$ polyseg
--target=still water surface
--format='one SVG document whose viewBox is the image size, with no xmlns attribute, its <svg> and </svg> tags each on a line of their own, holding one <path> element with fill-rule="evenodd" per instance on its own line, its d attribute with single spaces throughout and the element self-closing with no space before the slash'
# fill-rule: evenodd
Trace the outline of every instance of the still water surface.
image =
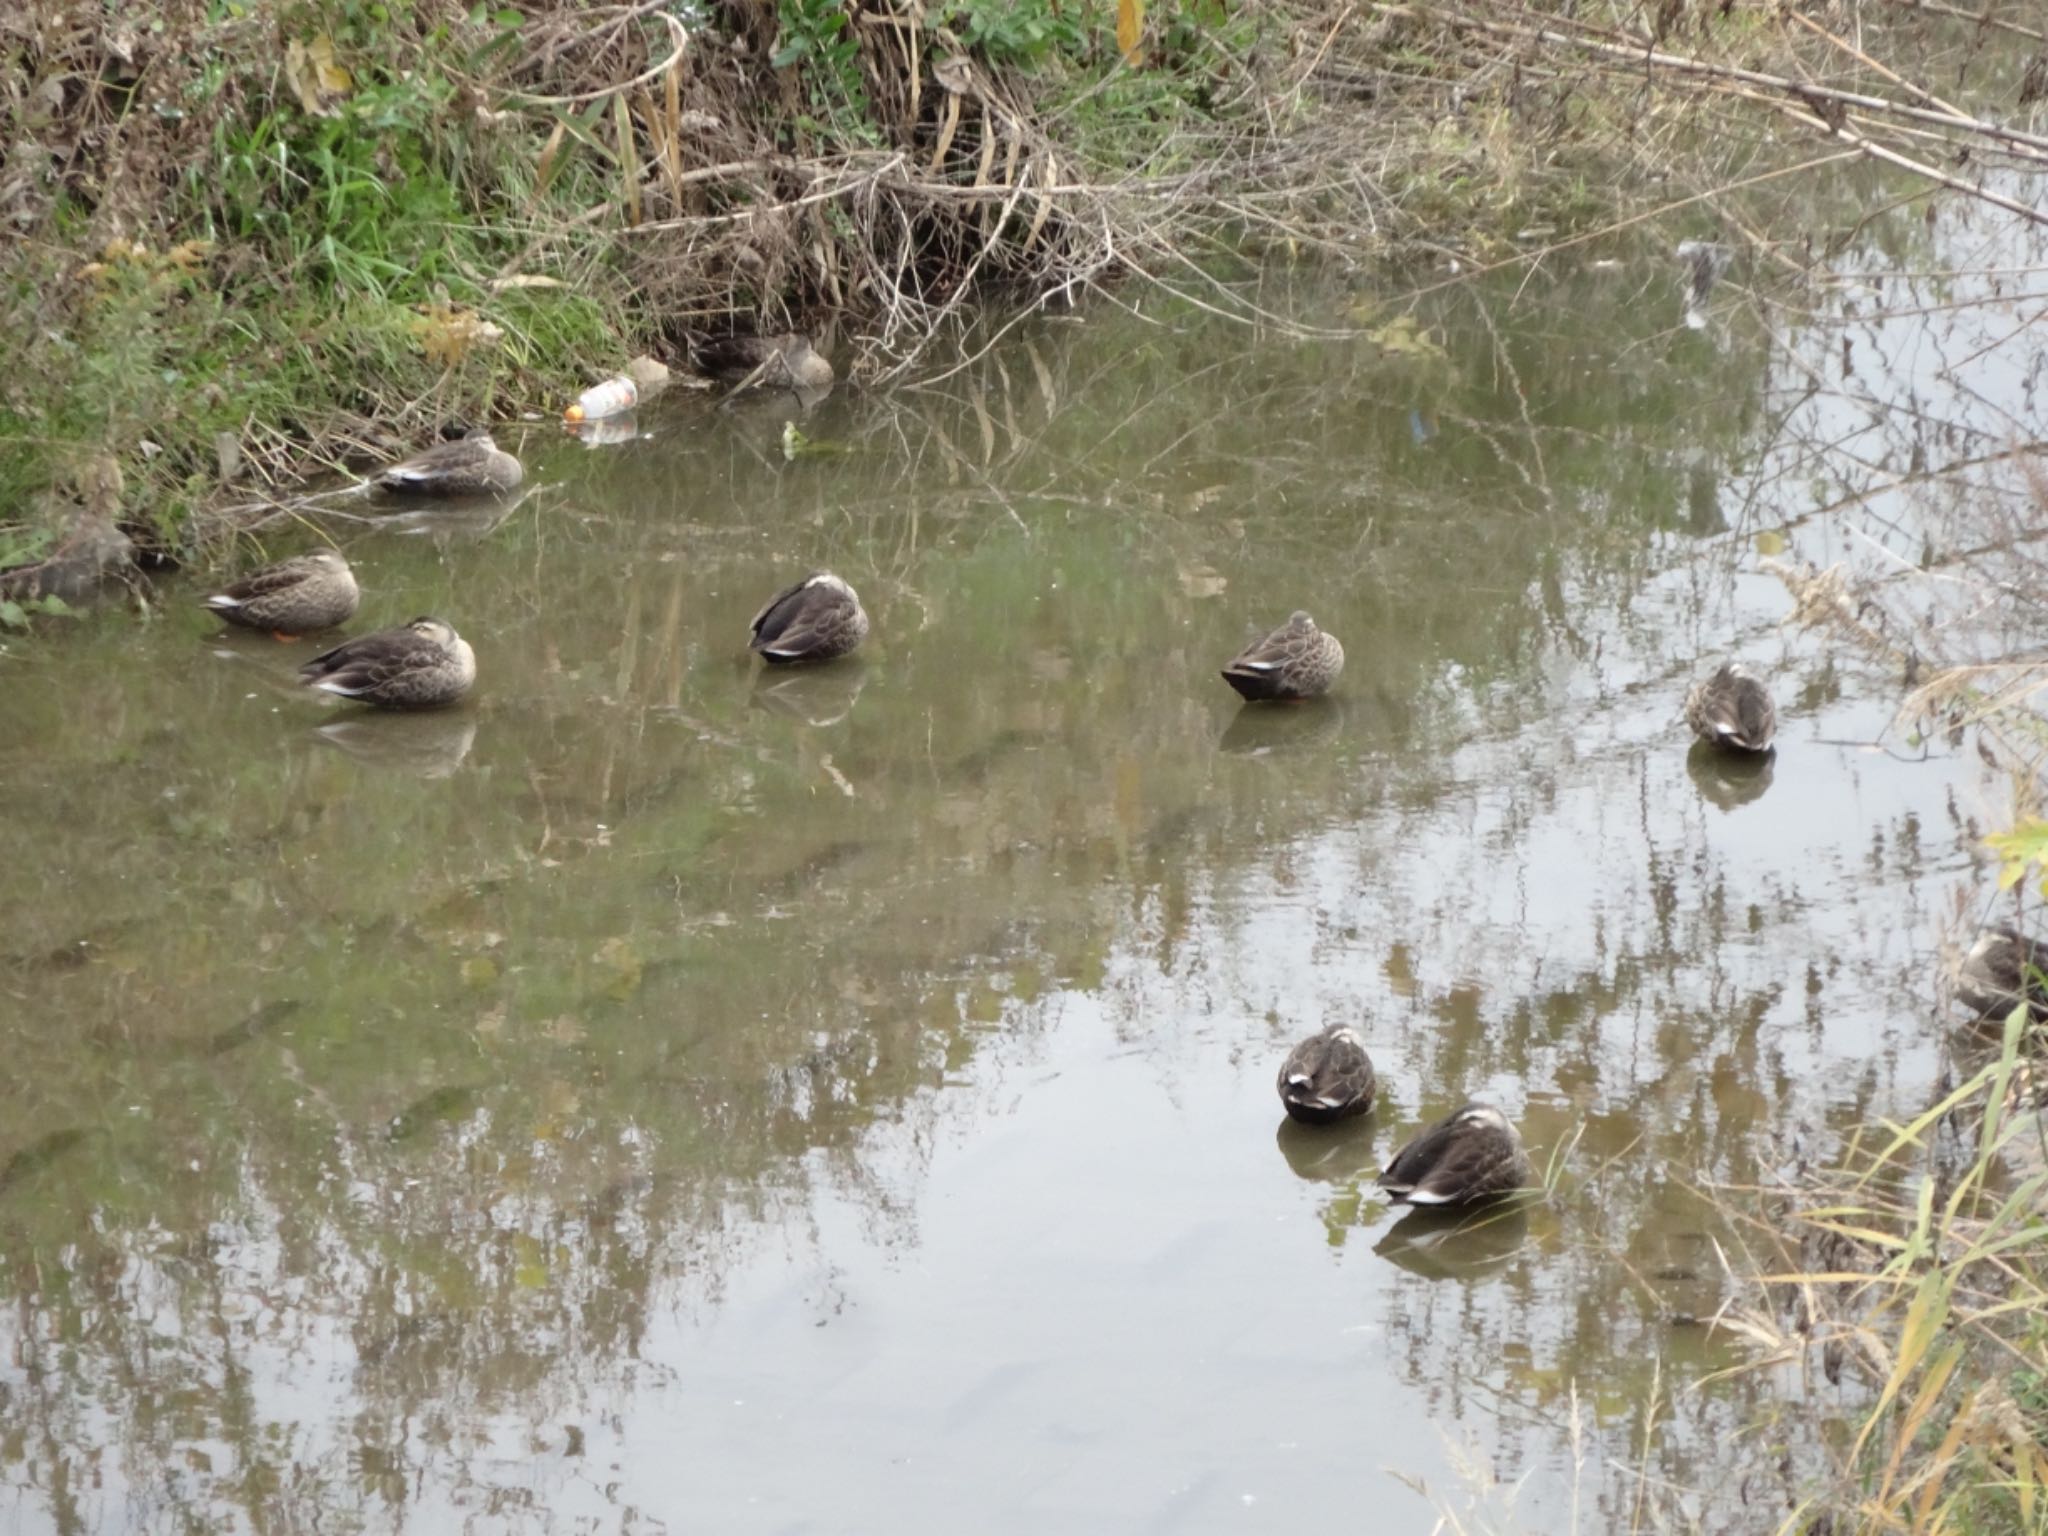
<svg viewBox="0 0 2048 1536">
<path fill-rule="evenodd" d="M 288 686 L 308 647 L 221 635 L 175 584 L 149 623 L 106 615 L 0 657 L 0 1050 L 0 1526 L 17 1531 L 1265 1531 L 1323 1522 L 1420 1533 L 1449 1508 L 1516 1530 L 1617 1529 L 1668 1483 L 1768 1522 L 1784 1504 L 1775 1413 L 1853 1417 L 1856 1400 L 1780 1376 L 1698 1384 L 1746 1354 L 1702 1325 L 1726 1290 L 1699 1181 L 1767 1182 L 1868 1116 L 1920 1106 L 1940 1066 L 1933 968 L 1941 927 L 1983 887 L 1977 836 L 1999 807 L 1973 755 L 1888 734 L 1896 679 L 1792 630 L 1756 536 L 1827 562 L 1912 516 L 1890 500 L 1823 517 L 1840 463 L 1880 466 L 1926 426 L 1867 407 L 1973 345 L 1959 318 L 1859 331 L 1880 382 L 1811 384 L 1839 343 L 1825 295 L 1779 313 L 1732 284 L 1695 334 L 1659 254 L 1442 292 L 1375 343 L 1259 336 L 1172 308 L 1037 321 L 938 385 L 833 397 L 801 421 L 820 453 L 784 457 L 784 412 L 675 397 L 640 415 L 636 441 L 587 452 L 536 425 L 520 446 L 539 489 L 504 517 L 335 524 L 367 592 L 358 629 L 439 613 L 477 647 L 475 700 L 444 716 L 364 717 Z M 1447 1235 L 1389 1211 L 1371 1180 L 1398 1140 L 1468 1096 L 1499 1101 L 1562 1175 L 1543 1208 Z M 824 672 L 760 678 L 743 655 L 746 620 L 776 584 L 817 565 L 853 580 L 876 620 L 862 659 Z M 1695 668 L 1727 653 L 1775 673 L 1783 727 L 1776 762 L 1752 777 L 1689 753 L 1676 705 Z M 1288 1043 L 1338 1019 L 1364 1030 L 1386 1095 L 1369 1120 L 1316 1136 L 1283 1125 L 1271 1078 Z M 1344 639 L 1349 665 L 1328 706 L 1243 712 L 1215 668 L 1298 605 Z M 1319 326 L 1383 325 L 1359 294 L 1308 292 L 1296 308 Z"/>
</svg>

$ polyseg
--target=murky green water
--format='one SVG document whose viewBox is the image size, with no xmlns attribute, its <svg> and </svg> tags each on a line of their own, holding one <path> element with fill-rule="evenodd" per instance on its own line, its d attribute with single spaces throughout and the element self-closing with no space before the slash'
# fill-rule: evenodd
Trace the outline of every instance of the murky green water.
<svg viewBox="0 0 2048 1536">
<path fill-rule="evenodd" d="M 103 617 L 1 655 L 0 1130 L 0 1522 L 18 1530 L 1239 1531 L 1321 1522 L 1414 1532 L 1475 1503 L 1527 1530 L 1619 1529 L 1649 1476 L 1780 1509 L 1770 1378 L 1697 1385 L 1746 1353 L 1700 1326 L 1725 1289 L 1696 1179 L 1766 1182 L 1850 1123 L 1919 1103 L 1938 1069 L 1933 950 L 1998 806 L 1970 754 L 1886 736 L 1895 680 L 1778 625 L 1788 602 L 1753 546 L 1930 428 L 1870 407 L 1925 381 L 1940 359 L 1810 389 L 1839 339 L 1726 289 L 1708 331 L 1683 330 L 1672 272 L 1648 261 L 1443 292 L 1378 346 L 1255 335 L 1172 309 L 1037 322 L 940 384 L 829 400 L 801 428 L 843 452 L 784 459 L 781 413 L 665 400 L 630 444 L 586 452 L 536 426 L 522 445 L 537 492 L 500 522 L 336 527 L 367 591 L 359 628 L 437 612 L 475 643 L 482 677 L 474 703 L 446 716 L 362 717 L 287 686 L 303 648 L 222 636 L 177 585 L 152 623 Z M 1446 1238 L 1390 1214 L 1370 1181 L 1399 1138 L 1467 1096 L 1496 1098 L 1566 1171 L 1543 1209 Z M 860 587 L 876 634 L 856 665 L 764 681 L 743 657 L 746 619 L 779 581 L 820 564 Z M 1727 652 L 1775 672 L 1784 725 L 1776 764 L 1747 780 L 1689 755 L 1676 706 L 1698 663 Z M 1271 1076 L 1292 1039 L 1340 1018 L 1365 1030 L 1387 1097 L 1368 1121 L 1324 1136 L 1283 1128 Z M 1329 707 L 1245 714 L 1215 671 L 1248 634 L 1304 605 L 1347 644 L 1348 668 Z M 1886 502 L 1792 526 L 1792 552 L 1826 560 L 1905 514 Z M 1356 294 L 1298 305 L 1337 326 Z M 1822 1390 L 1802 1412 L 1854 1414 Z M 1874 322 L 1865 349 L 1908 348 Z"/>
</svg>

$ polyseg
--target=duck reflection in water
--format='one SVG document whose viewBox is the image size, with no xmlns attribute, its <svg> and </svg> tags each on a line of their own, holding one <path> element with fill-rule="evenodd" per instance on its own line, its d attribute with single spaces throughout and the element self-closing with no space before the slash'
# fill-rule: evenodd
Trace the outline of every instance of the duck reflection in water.
<svg viewBox="0 0 2048 1536">
<path fill-rule="evenodd" d="M 1280 1122 L 1275 1142 L 1292 1172 L 1304 1181 L 1347 1185 L 1369 1171 L 1374 1163 L 1378 1117 L 1377 1108 L 1332 1126 L 1314 1127 L 1287 1118 Z"/>
<path fill-rule="evenodd" d="M 1687 755 L 1687 771 L 1704 799 L 1727 814 L 1760 798 L 1771 786 L 1776 756 L 1775 751 L 1752 754 L 1738 754 L 1721 750 L 1705 742 L 1696 742 Z"/>
<path fill-rule="evenodd" d="M 867 679 L 866 664 L 857 657 L 830 668 L 762 670 L 756 674 L 749 701 L 756 707 L 817 728 L 835 725 L 848 718 Z"/>
<path fill-rule="evenodd" d="M 1528 1237 L 1528 1211 L 1525 1204 L 1506 1203 L 1475 1210 L 1453 1210 L 1417 1207 L 1394 1223 L 1375 1246 L 1375 1253 L 1410 1272 L 1429 1279 L 1477 1279 L 1503 1270 L 1523 1247 Z"/>
<path fill-rule="evenodd" d="M 1268 753 L 1299 752 L 1318 747 L 1335 737 L 1343 717 L 1343 703 L 1326 695 L 1299 700 L 1284 710 L 1243 704 L 1225 727 L 1218 744 L 1221 751 L 1234 755 L 1256 756 Z"/>
<path fill-rule="evenodd" d="M 430 779 L 450 777 L 460 768 L 474 745 L 478 718 L 468 711 L 407 714 L 356 714 L 324 724 L 314 734 L 322 741 L 361 763 L 376 770 Z"/>
</svg>

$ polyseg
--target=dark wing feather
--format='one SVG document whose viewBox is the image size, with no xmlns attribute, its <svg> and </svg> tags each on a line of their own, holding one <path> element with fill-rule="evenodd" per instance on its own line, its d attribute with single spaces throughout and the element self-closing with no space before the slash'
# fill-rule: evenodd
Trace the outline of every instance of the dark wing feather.
<svg viewBox="0 0 2048 1536">
<path fill-rule="evenodd" d="M 764 643 L 774 643 L 796 618 L 801 609 L 803 596 L 811 577 L 807 576 L 777 593 L 768 601 L 752 620 L 750 632 L 757 649 Z"/>
<path fill-rule="evenodd" d="M 1532 1176 L 1518 1139 L 1510 1129 L 1462 1121 L 1463 1108 L 1431 1128 L 1395 1155 L 1378 1182 L 1396 1198 L 1427 1205 L 1461 1204 L 1500 1195 L 1526 1185 Z"/>
<path fill-rule="evenodd" d="M 1745 675 L 1737 679 L 1735 699 L 1736 714 L 1743 741 L 1757 751 L 1769 746 L 1775 730 L 1775 708 L 1769 692 L 1761 682 Z"/>
<path fill-rule="evenodd" d="M 1377 1183 L 1395 1194 L 1405 1194 L 1420 1186 L 1437 1166 L 1451 1137 L 1452 1121 L 1446 1120 L 1437 1123 L 1400 1149 L 1381 1174 Z"/>
<path fill-rule="evenodd" d="M 407 672 L 433 666 L 440 657 L 434 647 L 423 645 L 410 629 L 377 633 L 344 643 L 311 659 L 300 670 L 300 678 L 308 685 L 327 681 L 354 694 L 383 686 Z"/>
<path fill-rule="evenodd" d="M 811 585 L 812 576 L 777 595 L 753 621 L 751 648 L 772 658 L 794 659 L 848 650 L 855 607 L 838 588 L 826 585 Z"/>
</svg>

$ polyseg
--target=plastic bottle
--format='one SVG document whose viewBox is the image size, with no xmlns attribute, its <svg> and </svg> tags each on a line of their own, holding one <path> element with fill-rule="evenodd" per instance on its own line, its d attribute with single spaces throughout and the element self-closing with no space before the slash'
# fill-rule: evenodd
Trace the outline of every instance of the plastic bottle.
<svg viewBox="0 0 2048 1536">
<path fill-rule="evenodd" d="M 564 412 L 565 421 L 572 424 L 585 421 L 595 421 L 633 409 L 638 402 L 638 389 L 633 379 L 623 374 L 604 381 L 586 390 Z"/>
</svg>

